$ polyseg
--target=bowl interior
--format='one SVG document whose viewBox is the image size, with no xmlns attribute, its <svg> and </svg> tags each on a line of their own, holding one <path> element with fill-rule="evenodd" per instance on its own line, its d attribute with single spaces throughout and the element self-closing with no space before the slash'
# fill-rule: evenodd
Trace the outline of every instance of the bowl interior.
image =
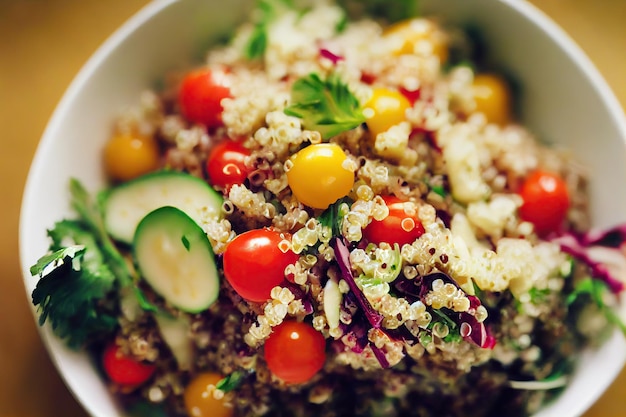
<svg viewBox="0 0 626 417">
<path fill-rule="evenodd" d="M 227 33 L 247 15 L 251 1 L 231 0 L 228 4 L 214 0 L 158 0 L 151 3 L 123 26 L 98 50 L 77 76 L 60 103 L 45 132 L 31 167 L 24 196 L 20 222 L 20 254 L 26 289 L 29 296 L 37 280 L 29 275 L 29 268 L 47 249 L 46 229 L 70 214 L 67 187 L 69 177 L 79 177 L 88 188 L 95 191 L 105 184 L 100 168 L 101 149 L 109 134 L 113 118 L 123 108 L 136 102 L 140 92 L 155 85 L 167 71 L 187 66 L 201 59 L 204 50 L 218 37 Z M 626 176 L 626 156 L 625 152 L 626 124 L 619 104 L 591 63 L 564 33 L 541 13 L 527 3 L 516 0 L 422 0 L 424 14 L 440 15 L 446 22 L 476 24 L 486 36 L 491 56 L 518 79 L 523 87 L 521 101 L 523 122 L 542 139 L 568 146 L 590 171 L 592 216 L 595 226 L 609 226 L 626 220 L 626 193 L 618 193 Z M 536 417 L 559 417 L 580 415 L 604 390 L 616 376 L 626 358 L 626 342 L 616 334 L 600 350 L 586 353 L 572 383 L 558 400 L 541 411 Z M 57 367 L 71 390 L 91 415 L 98 417 L 123 416 L 111 399 L 86 354 L 69 350 L 44 327 L 42 336 Z"/>
</svg>

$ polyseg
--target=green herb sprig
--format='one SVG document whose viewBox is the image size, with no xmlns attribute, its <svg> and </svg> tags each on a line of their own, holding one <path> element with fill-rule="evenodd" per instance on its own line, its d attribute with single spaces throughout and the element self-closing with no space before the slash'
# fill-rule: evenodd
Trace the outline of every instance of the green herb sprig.
<svg viewBox="0 0 626 417">
<path fill-rule="evenodd" d="M 132 287 L 141 307 L 147 310 L 155 309 L 134 284 L 135 278 L 122 255 L 106 232 L 98 200 L 92 198 L 78 180 L 72 179 L 70 183 L 71 206 L 79 215 L 78 220 L 63 220 L 57 223 L 48 232 L 51 241 L 49 254 L 42 256 L 30 270 L 32 276 L 39 275 L 40 279 L 32 293 L 32 304 L 38 308 L 40 326 L 49 321 L 55 334 L 66 341 L 71 348 L 79 348 L 89 341 L 95 340 L 112 332 L 117 327 L 117 302 L 109 295 L 124 287 Z"/>
<path fill-rule="evenodd" d="M 267 47 L 268 37 L 268 29 L 272 22 L 286 10 L 295 8 L 292 0 L 258 0 L 255 11 L 256 15 L 256 20 L 251 34 L 245 46 L 244 53 L 247 59 L 252 60 L 263 57 Z"/>
<path fill-rule="evenodd" d="M 592 278 L 586 278 L 576 284 L 573 292 L 567 297 L 566 302 L 568 305 L 572 305 L 579 299 L 584 296 L 589 296 L 601 312 L 606 318 L 608 322 L 618 327 L 625 336 L 626 334 L 626 325 L 612 307 L 606 304 L 604 299 L 604 295 L 611 292 L 607 284 L 603 281 Z"/>
<path fill-rule="evenodd" d="M 317 74 L 313 73 L 294 82 L 291 92 L 291 104 L 283 111 L 288 115 L 301 118 L 305 128 L 310 130 L 319 131 L 323 139 L 327 139 L 341 133 L 357 127 L 365 121 L 361 106 L 358 100 L 336 72 L 331 74 L 324 80 Z"/>
</svg>

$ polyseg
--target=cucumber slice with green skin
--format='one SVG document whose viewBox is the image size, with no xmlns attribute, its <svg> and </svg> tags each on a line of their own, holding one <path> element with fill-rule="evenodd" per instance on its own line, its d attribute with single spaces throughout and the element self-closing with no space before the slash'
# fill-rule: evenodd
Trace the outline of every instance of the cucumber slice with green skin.
<svg viewBox="0 0 626 417">
<path fill-rule="evenodd" d="M 217 300 L 220 286 L 220 280 L 212 248 L 207 236 L 194 220 L 178 208 L 168 206 L 155 209 L 143 218 L 137 227 L 133 243 L 134 256 L 142 276 L 158 294 L 173 306 L 190 313 L 197 313 L 205 310 Z"/>
<path fill-rule="evenodd" d="M 142 218 L 152 211 L 160 207 L 167 206 L 176 207 L 183 211 L 199 224 L 208 217 L 220 218 L 223 200 L 222 196 L 201 179 L 186 173 L 175 171 L 161 171 L 145 175 L 111 189 L 104 197 L 103 207 L 105 227 L 107 231 L 114 239 L 128 244 L 132 243 L 135 231 Z"/>
</svg>

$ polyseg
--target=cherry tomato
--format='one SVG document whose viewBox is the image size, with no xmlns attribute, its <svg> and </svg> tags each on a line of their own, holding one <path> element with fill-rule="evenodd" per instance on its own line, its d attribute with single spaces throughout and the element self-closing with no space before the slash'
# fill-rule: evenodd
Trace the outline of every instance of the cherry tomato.
<svg viewBox="0 0 626 417">
<path fill-rule="evenodd" d="M 378 244 L 385 242 L 391 245 L 396 243 L 401 246 L 405 244 L 411 244 L 424 233 L 424 229 L 416 213 L 407 213 L 405 210 L 405 202 L 394 196 L 382 196 L 389 210 L 389 215 L 381 221 L 373 219 L 366 227 L 363 232 L 364 237 L 369 241 Z"/>
<path fill-rule="evenodd" d="M 154 138 L 141 136 L 132 134 L 117 134 L 110 139 L 105 146 L 104 151 L 104 167 L 107 174 L 111 179 L 119 181 L 127 181 L 152 171 L 158 169 L 159 165 L 159 147 Z"/>
<path fill-rule="evenodd" d="M 325 348 L 325 340 L 322 334 L 306 323 L 293 321 L 286 321 L 274 328 L 272 333 L 266 341 L 264 347 L 264 354 L 268 367 L 273 374 L 289 384 L 300 384 L 308 381 L 323 367 L 326 359 Z"/>
<path fill-rule="evenodd" d="M 479 74 L 475 76 L 473 83 L 473 90 L 476 107 L 475 111 L 482 112 L 490 123 L 504 125 L 510 121 L 512 111 L 511 94 L 506 80 L 500 76 L 492 74 Z"/>
<path fill-rule="evenodd" d="M 263 302 L 269 299 L 272 288 L 281 284 L 285 279 L 285 267 L 298 261 L 298 255 L 290 250 L 283 251 L 279 245 L 284 238 L 278 232 L 268 229 L 255 229 L 243 233 L 234 238 L 226 247 L 223 258 L 224 275 L 230 284 L 240 296 L 247 300 L 255 302 Z"/>
<path fill-rule="evenodd" d="M 411 107 L 411 103 L 403 94 L 397 91 L 384 88 L 374 88 L 372 96 L 365 105 L 366 124 L 374 139 L 379 134 L 385 132 L 391 127 L 400 123 L 406 120 L 405 113 L 407 109 Z"/>
<path fill-rule="evenodd" d="M 324 209 L 342 197 L 347 196 L 354 184 L 354 173 L 343 166 L 348 157 L 339 145 L 331 143 L 324 143 L 310 145 L 293 155 L 291 159 L 292 166 L 287 172 L 288 183 L 293 193 L 299 201 L 310 207 Z"/>
<path fill-rule="evenodd" d="M 189 416 L 196 417 L 229 417 L 233 415 L 233 408 L 225 406 L 223 400 L 215 398 L 213 394 L 216 384 L 223 378 L 219 374 L 208 372 L 196 375 L 185 389 L 183 395 L 185 408 Z"/>
<path fill-rule="evenodd" d="M 431 53 L 438 57 L 441 64 L 446 63 L 448 56 L 448 49 L 446 40 L 443 32 L 433 22 L 423 19 L 411 19 L 398 22 L 391 26 L 385 31 L 384 36 L 393 42 L 393 50 L 396 55 L 420 53 Z"/>
<path fill-rule="evenodd" d="M 569 195 L 566 183 L 559 175 L 541 170 L 539 170 L 530 174 L 525 180 L 520 190 L 523 203 L 519 210 L 520 218 L 533 224 L 537 233 L 543 235 L 556 231 L 561 227 L 566 216 L 570 204 Z"/>
<path fill-rule="evenodd" d="M 210 128 L 222 126 L 222 116 L 223 108 L 221 103 L 222 99 L 231 97 L 230 89 L 230 85 L 227 74 L 223 71 L 218 69 L 199 69 L 187 74 L 183 80 L 179 92 L 178 99 L 182 115 L 191 122 L 202 124 Z"/>
<path fill-rule="evenodd" d="M 239 142 L 229 140 L 225 140 L 214 147 L 210 153 L 206 163 L 206 168 L 210 182 L 213 186 L 227 190 L 235 184 L 242 184 L 250 173 L 245 163 L 247 157 L 250 156 L 250 151 Z"/>
<path fill-rule="evenodd" d="M 115 343 L 110 343 L 105 349 L 103 355 L 103 367 L 110 380 L 118 384 L 126 386 L 136 386 L 145 383 L 154 373 L 156 369 L 154 365 L 140 362 L 123 354 L 120 349 Z"/>
</svg>

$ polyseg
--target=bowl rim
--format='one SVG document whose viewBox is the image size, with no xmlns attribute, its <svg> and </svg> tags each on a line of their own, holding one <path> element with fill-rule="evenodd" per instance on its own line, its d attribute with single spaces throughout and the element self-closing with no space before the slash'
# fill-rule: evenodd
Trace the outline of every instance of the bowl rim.
<svg viewBox="0 0 626 417">
<path fill-rule="evenodd" d="M 28 212 L 35 192 L 35 178 L 40 176 L 41 162 L 50 147 L 54 145 L 53 140 L 63 121 L 68 109 L 100 65 L 109 58 L 115 49 L 125 42 L 126 38 L 151 19 L 170 5 L 183 0 L 151 0 L 131 16 L 102 43 L 98 47 L 78 71 L 62 95 L 49 120 L 38 143 L 28 171 L 21 203 L 19 226 L 19 254 L 24 284 L 32 278 L 29 271 L 30 266 L 26 254 L 30 251 L 26 244 L 25 233 Z M 528 1 L 510 0 L 498 0 L 532 23 L 538 30 L 544 32 L 581 70 L 606 106 L 612 120 L 620 133 L 622 141 L 626 144 L 626 117 L 624 109 L 603 76 L 592 61 L 571 36 L 543 11 Z M 47 328 L 37 325 L 38 332 L 57 371 L 72 395 L 87 413 L 92 416 L 99 416 L 97 409 L 80 395 L 81 387 L 69 378 L 66 369 L 62 367 L 59 360 L 64 354 L 51 344 L 55 337 Z M 607 387 L 612 384 L 626 362 L 626 349 L 621 349 L 621 356 L 610 374 L 606 374 L 601 382 L 596 382 L 594 393 L 585 397 L 580 404 L 580 411 L 577 415 L 582 415 L 605 392 Z M 30 308 L 36 323 L 37 319 L 36 310 L 29 301 Z M 26 284 L 24 287 L 28 301 L 31 295 Z"/>
</svg>

